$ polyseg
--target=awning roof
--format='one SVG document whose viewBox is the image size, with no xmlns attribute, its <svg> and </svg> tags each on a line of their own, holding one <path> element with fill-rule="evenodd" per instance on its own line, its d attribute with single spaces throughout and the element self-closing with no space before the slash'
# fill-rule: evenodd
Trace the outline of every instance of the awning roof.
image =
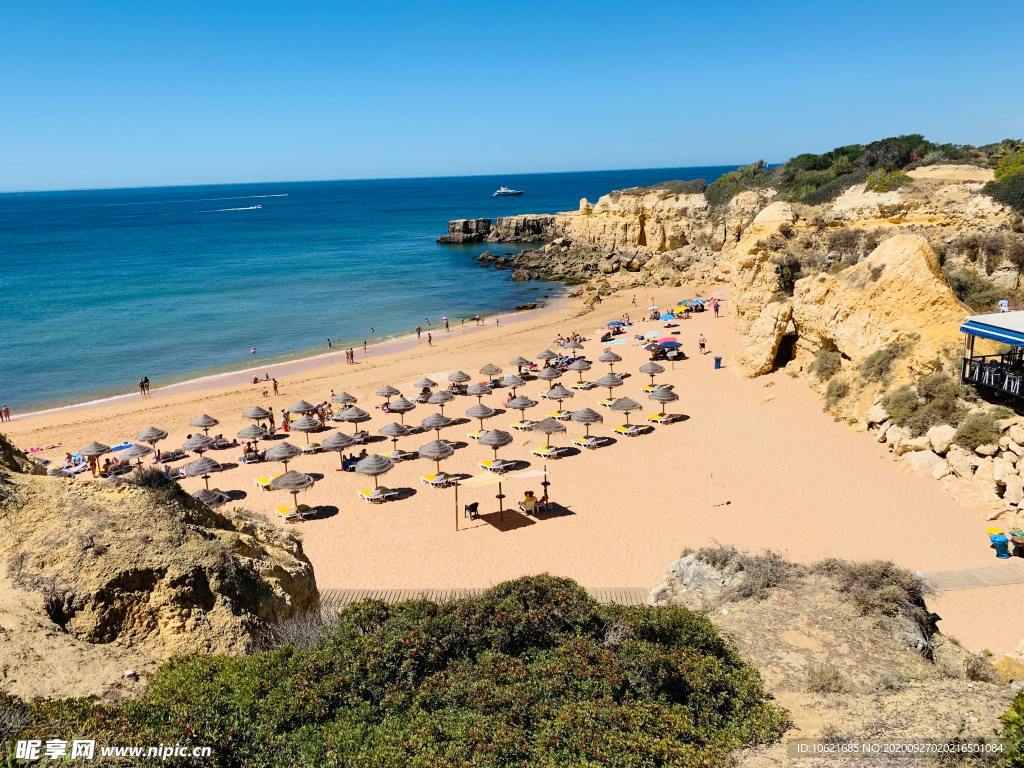
<svg viewBox="0 0 1024 768">
<path fill-rule="evenodd" d="M 1024 346 L 1024 311 L 992 313 L 968 317 L 960 327 L 960 332 L 1015 346 Z"/>
</svg>

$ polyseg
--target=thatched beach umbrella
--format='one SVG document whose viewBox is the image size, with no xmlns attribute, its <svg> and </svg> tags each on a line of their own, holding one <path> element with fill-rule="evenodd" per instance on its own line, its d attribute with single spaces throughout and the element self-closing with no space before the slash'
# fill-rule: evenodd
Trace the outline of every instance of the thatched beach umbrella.
<svg viewBox="0 0 1024 768">
<path fill-rule="evenodd" d="M 378 433 L 391 439 L 393 443 L 393 448 L 397 453 L 397 448 L 398 438 L 409 434 L 410 428 L 396 422 L 392 422 L 385 425 L 378 430 Z"/>
<path fill-rule="evenodd" d="M 479 383 L 475 383 L 467 386 L 467 394 L 478 398 L 478 403 L 482 402 L 482 397 L 491 394 L 493 390 L 488 384 Z"/>
<path fill-rule="evenodd" d="M 81 455 L 91 458 L 96 458 L 111 451 L 110 447 L 104 444 L 94 441 L 89 443 L 78 451 Z"/>
<path fill-rule="evenodd" d="M 298 472 L 294 470 L 290 470 L 271 481 L 270 486 L 271 490 L 283 490 L 293 494 L 293 507 L 297 509 L 297 497 L 299 492 L 310 487 L 314 484 L 314 480 L 310 475 Z"/>
<path fill-rule="evenodd" d="M 507 432 L 499 430 L 486 430 L 478 439 L 479 444 L 484 445 L 493 449 L 495 459 L 498 458 L 497 453 L 498 449 L 507 445 L 513 442 L 513 436 Z"/>
<path fill-rule="evenodd" d="M 532 430 L 541 432 L 546 435 L 547 439 L 545 449 L 551 448 L 550 437 L 554 434 L 567 431 L 565 425 L 556 419 L 548 417 L 532 425 Z"/>
<path fill-rule="evenodd" d="M 578 358 L 568 365 L 567 369 L 578 373 L 578 383 L 583 383 L 582 373 L 591 369 L 592 365 L 589 361 L 582 358 Z"/>
<path fill-rule="evenodd" d="M 427 403 L 433 405 L 437 405 L 442 415 L 445 404 L 453 399 L 451 392 L 444 390 L 436 391 L 428 398 Z"/>
<path fill-rule="evenodd" d="M 665 368 L 656 362 L 651 361 L 644 364 L 639 367 L 639 372 L 650 376 L 651 380 L 651 386 L 654 386 L 655 382 L 654 380 L 656 375 L 660 374 L 665 372 Z"/>
<path fill-rule="evenodd" d="M 122 456 L 127 459 L 137 459 L 139 468 L 142 464 L 141 457 L 153 453 L 154 449 L 149 446 L 143 445 L 136 443 L 124 451 Z"/>
<path fill-rule="evenodd" d="M 601 377 L 594 382 L 597 386 L 607 388 L 609 391 L 609 399 L 613 398 L 612 389 L 623 385 L 623 380 L 621 376 L 613 373 L 609 373 Z"/>
<path fill-rule="evenodd" d="M 193 497 L 205 505 L 211 508 L 217 508 L 231 499 L 228 495 L 219 491 L 204 488 L 193 494 Z"/>
<path fill-rule="evenodd" d="M 614 401 L 609 407 L 613 410 L 624 413 L 626 418 L 625 425 L 629 427 L 629 413 L 633 411 L 638 410 L 642 407 L 640 403 L 628 397 L 623 397 Z"/>
<path fill-rule="evenodd" d="M 210 428 L 217 426 L 220 422 L 215 418 L 205 414 L 202 414 L 191 421 L 190 426 L 202 428 L 207 435 Z"/>
<path fill-rule="evenodd" d="M 460 370 L 451 373 L 448 377 L 448 380 L 453 383 L 460 384 L 471 380 L 472 377 L 468 374 Z"/>
<path fill-rule="evenodd" d="M 354 434 L 357 434 L 359 430 L 357 425 L 367 421 L 371 418 L 369 414 L 357 406 L 352 405 L 337 414 L 335 418 L 344 422 L 352 423 L 355 429 Z"/>
<path fill-rule="evenodd" d="M 205 487 L 209 490 L 209 478 L 210 474 L 221 470 L 221 465 L 213 459 L 208 457 L 204 457 L 186 465 L 181 471 L 188 477 L 202 477 L 205 482 Z"/>
<path fill-rule="evenodd" d="M 580 342 L 575 340 L 571 340 L 561 344 L 560 346 L 565 349 L 569 349 L 573 351 L 574 359 L 576 356 L 576 351 L 584 348 L 584 345 Z"/>
<path fill-rule="evenodd" d="M 343 391 L 332 396 L 331 401 L 336 404 L 348 406 L 356 403 L 358 400 L 355 396 Z"/>
<path fill-rule="evenodd" d="M 195 434 L 190 437 L 183 443 L 182 448 L 186 451 L 191 451 L 201 455 L 202 451 L 207 449 L 214 441 L 214 439 L 205 434 Z"/>
<path fill-rule="evenodd" d="M 418 449 L 418 455 L 422 458 L 435 461 L 437 472 L 440 473 L 440 461 L 451 457 L 454 453 L 454 448 L 449 444 L 438 440 L 434 440 L 425 444 Z"/>
<path fill-rule="evenodd" d="M 542 395 L 547 399 L 556 400 L 558 403 L 560 413 L 561 411 L 562 400 L 571 399 L 575 394 L 560 384 L 557 384 Z"/>
<path fill-rule="evenodd" d="M 491 418 L 496 414 L 495 410 L 485 405 L 479 403 L 472 406 L 465 412 L 468 418 L 477 418 L 480 422 L 480 430 L 484 429 L 483 419 Z"/>
<path fill-rule="evenodd" d="M 391 413 L 398 413 L 400 416 L 400 421 L 404 426 L 404 414 L 416 408 L 416 404 L 403 396 L 400 395 L 389 403 L 388 410 Z"/>
<path fill-rule="evenodd" d="M 269 461 L 281 461 L 287 473 L 287 463 L 302 453 L 301 449 L 287 442 L 283 442 L 274 445 L 266 451 L 265 458 Z"/>
<path fill-rule="evenodd" d="M 155 450 L 155 444 L 168 437 L 168 433 L 164 430 L 151 426 L 144 430 L 135 437 L 135 441 L 146 443 Z"/>
<path fill-rule="evenodd" d="M 437 386 L 437 382 L 434 381 L 428 377 L 423 377 L 414 383 L 414 387 L 418 389 L 432 389 Z"/>
<path fill-rule="evenodd" d="M 537 359 L 541 360 L 545 362 L 549 361 L 559 356 L 556 353 L 550 350 L 546 349 L 537 355 Z"/>
<path fill-rule="evenodd" d="M 520 376 L 514 374 L 510 374 L 503 377 L 500 383 L 503 387 L 511 389 L 514 397 L 516 394 L 516 389 L 521 386 L 523 386 L 525 382 Z"/>
<path fill-rule="evenodd" d="M 295 431 L 304 432 L 306 435 L 306 444 L 309 445 L 309 433 L 320 430 L 322 426 L 319 420 L 306 416 L 302 416 L 290 423 L 290 429 Z"/>
<path fill-rule="evenodd" d="M 243 418 L 250 419 L 257 422 L 266 420 L 270 418 L 271 413 L 265 409 L 259 406 L 252 406 L 244 411 L 242 415 Z"/>
<path fill-rule="evenodd" d="M 531 361 L 521 356 L 519 356 L 509 361 L 509 364 L 517 368 L 517 372 L 521 375 L 522 371 L 522 368 L 531 366 Z"/>
<path fill-rule="evenodd" d="M 300 400 L 290 405 L 286 409 L 287 412 L 293 414 L 306 414 L 316 410 L 316 406 L 304 400 L 300 399 Z"/>
<path fill-rule="evenodd" d="M 236 435 L 241 440 L 253 441 L 255 451 L 257 449 L 259 440 L 269 437 L 269 433 L 267 429 L 256 423 L 254 423 L 241 429 Z"/>
<path fill-rule="evenodd" d="M 517 396 L 508 402 L 508 407 L 521 411 L 522 420 L 525 421 L 525 410 L 536 406 L 539 403 L 524 396 Z"/>
<path fill-rule="evenodd" d="M 400 391 L 391 385 L 385 385 L 375 391 L 377 396 L 384 397 L 386 402 L 390 402 L 390 398 L 401 393 Z"/>
<path fill-rule="evenodd" d="M 377 454 L 371 454 L 357 461 L 355 468 L 356 473 L 374 477 L 375 488 L 379 488 L 378 477 L 392 469 L 394 465 L 390 458 Z"/>
<path fill-rule="evenodd" d="M 603 416 L 590 408 L 585 408 L 573 412 L 570 418 L 575 422 L 585 424 L 585 436 L 590 438 L 589 430 L 591 424 L 599 423 L 603 421 Z"/>
<path fill-rule="evenodd" d="M 661 406 L 660 416 L 666 416 L 665 407 L 668 403 L 673 402 L 679 399 L 679 395 L 671 389 L 663 388 L 656 389 L 648 395 L 649 399 L 659 403 Z"/>
<path fill-rule="evenodd" d="M 498 366 L 492 363 L 487 363 L 478 371 L 482 374 L 492 378 L 498 375 L 502 372 L 502 369 Z"/>
<path fill-rule="evenodd" d="M 553 382 L 561 377 L 563 373 L 558 369 L 550 366 L 544 368 L 537 373 L 538 378 L 545 380 L 549 383 L 549 387 L 553 386 Z"/>
<path fill-rule="evenodd" d="M 428 415 L 421 423 L 422 430 L 434 430 L 437 434 L 439 440 L 440 438 L 440 430 L 452 425 L 452 420 L 444 415 L 435 413 Z"/>
<path fill-rule="evenodd" d="M 598 358 L 599 362 L 605 363 L 609 364 L 610 372 L 614 373 L 614 364 L 621 361 L 622 357 L 609 349 L 606 349 Z"/>
<path fill-rule="evenodd" d="M 321 450 L 336 451 L 339 453 L 339 463 L 340 461 L 341 453 L 355 442 L 353 438 L 341 432 L 334 431 L 321 443 Z"/>
</svg>

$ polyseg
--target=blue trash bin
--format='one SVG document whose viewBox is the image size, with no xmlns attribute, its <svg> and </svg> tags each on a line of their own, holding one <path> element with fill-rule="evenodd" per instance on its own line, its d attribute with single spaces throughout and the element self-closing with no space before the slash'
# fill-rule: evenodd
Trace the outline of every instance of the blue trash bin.
<svg viewBox="0 0 1024 768">
<path fill-rule="evenodd" d="M 722 365 L 722 356 L 714 356 L 714 367 L 717 371 L 717 369 L 721 369 Z"/>
<path fill-rule="evenodd" d="M 990 535 L 990 539 L 992 546 L 996 552 L 996 557 L 1000 559 L 1006 559 L 1010 557 L 1009 548 L 1009 538 L 1003 534 Z"/>
</svg>

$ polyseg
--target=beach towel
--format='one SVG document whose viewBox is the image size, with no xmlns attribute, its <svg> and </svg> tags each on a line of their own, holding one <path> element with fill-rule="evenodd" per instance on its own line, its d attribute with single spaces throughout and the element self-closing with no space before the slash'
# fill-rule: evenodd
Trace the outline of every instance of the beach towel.
<svg viewBox="0 0 1024 768">
<path fill-rule="evenodd" d="M 127 449 L 133 445 L 131 442 L 123 442 L 111 447 L 111 452 L 115 452 Z"/>
</svg>

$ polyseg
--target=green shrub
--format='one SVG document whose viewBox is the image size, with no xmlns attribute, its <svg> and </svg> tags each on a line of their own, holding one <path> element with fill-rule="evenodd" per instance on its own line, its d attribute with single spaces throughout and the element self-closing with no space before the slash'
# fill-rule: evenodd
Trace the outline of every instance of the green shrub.
<svg viewBox="0 0 1024 768">
<path fill-rule="evenodd" d="M 898 170 L 888 170 L 883 168 L 879 168 L 868 174 L 866 181 L 866 189 L 873 192 L 886 192 L 893 191 L 909 183 L 910 177 Z"/>
<path fill-rule="evenodd" d="M 815 662 L 808 665 L 805 671 L 805 690 L 814 693 L 841 693 L 847 690 L 847 684 L 837 668 L 825 662 Z"/>
<path fill-rule="evenodd" d="M 812 364 L 811 369 L 821 381 L 827 381 L 840 371 L 842 357 L 839 351 L 823 348 L 818 351 Z"/>
<path fill-rule="evenodd" d="M 995 169 L 995 179 L 1002 179 L 1014 175 L 1024 173 L 1024 150 L 1019 150 L 1005 155 L 998 160 Z"/>
<path fill-rule="evenodd" d="M 906 385 L 888 393 L 883 399 L 882 403 L 884 408 L 894 423 L 903 427 L 917 412 L 921 404 L 915 389 L 910 385 Z"/>
<path fill-rule="evenodd" d="M 946 274 L 947 281 L 957 298 L 972 309 L 981 311 L 994 309 L 1003 292 L 992 283 L 969 269 L 960 269 Z"/>
<path fill-rule="evenodd" d="M 718 546 L 699 549 L 694 553 L 699 560 L 710 565 L 727 574 L 738 574 L 742 577 L 737 584 L 725 592 L 725 598 L 730 600 L 743 599 L 762 599 L 767 596 L 769 590 L 776 588 L 791 588 L 805 571 L 802 566 L 788 561 L 776 553 L 769 551 L 759 555 L 753 555 L 742 552 L 731 546 Z"/>
<path fill-rule="evenodd" d="M 995 200 L 1019 212 L 1024 212 L 1024 173 L 1015 173 L 989 182 L 983 187 L 983 191 Z"/>
<path fill-rule="evenodd" d="M 393 605 L 369 601 L 347 608 L 305 647 L 287 645 L 241 658 L 200 655 L 176 658 L 160 666 L 140 699 L 121 702 L 58 700 L 31 704 L 35 721 L 22 730 L 26 739 L 66 732 L 117 744 L 192 743 L 212 746 L 213 756 L 202 765 L 229 766 L 357 765 L 368 768 L 455 766 L 507 767 L 578 765 L 596 766 L 727 765 L 732 749 L 776 740 L 787 726 L 786 714 L 768 701 L 759 678 L 707 618 L 681 607 L 600 606 L 572 581 L 545 576 L 503 583 L 478 599 L 438 604 L 420 600 Z"/>
<path fill-rule="evenodd" d="M 889 374 L 894 363 L 908 352 L 909 344 L 902 341 L 892 343 L 873 352 L 859 366 L 860 375 L 865 379 L 872 382 L 878 382 L 884 380 Z"/>
<path fill-rule="evenodd" d="M 1004 756 L 1008 766 L 1017 766 L 1024 765 L 1024 689 L 1018 693 L 1013 701 L 1009 710 L 1002 717 L 1003 727 L 1002 738 L 1006 752 Z"/>
<path fill-rule="evenodd" d="M 954 439 L 956 444 L 969 451 L 974 451 L 979 445 L 998 443 L 1001 433 L 996 423 L 996 418 L 989 412 L 969 413 L 962 421 L 957 429 Z"/>
<path fill-rule="evenodd" d="M 709 203 L 718 206 L 726 204 L 737 194 L 745 190 L 757 188 L 765 186 L 769 183 L 770 175 L 766 169 L 764 161 L 762 160 L 723 175 L 704 190 L 705 196 Z"/>
<path fill-rule="evenodd" d="M 847 381 L 840 379 L 832 378 L 826 390 L 825 399 L 826 408 L 832 409 L 850 394 L 850 385 Z"/>
<path fill-rule="evenodd" d="M 957 383 L 941 371 L 923 376 L 918 380 L 916 390 L 908 385 L 892 392 L 882 402 L 894 422 L 909 429 L 914 436 L 920 436 L 936 425 L 946 424 L 957 427 L 967 412 L 959 402 Z"/>
<path fill-rule="evenodd" d="M 849 188 L 866 180 L 866 173 L 862 169 L 850 173 L 846 173 L 819 186 L 812 191 L 805 192 L 797 202 L 801 202 L 811 205 L 818 205 L 830 202 L 835 199 Z"/>
</svg>

